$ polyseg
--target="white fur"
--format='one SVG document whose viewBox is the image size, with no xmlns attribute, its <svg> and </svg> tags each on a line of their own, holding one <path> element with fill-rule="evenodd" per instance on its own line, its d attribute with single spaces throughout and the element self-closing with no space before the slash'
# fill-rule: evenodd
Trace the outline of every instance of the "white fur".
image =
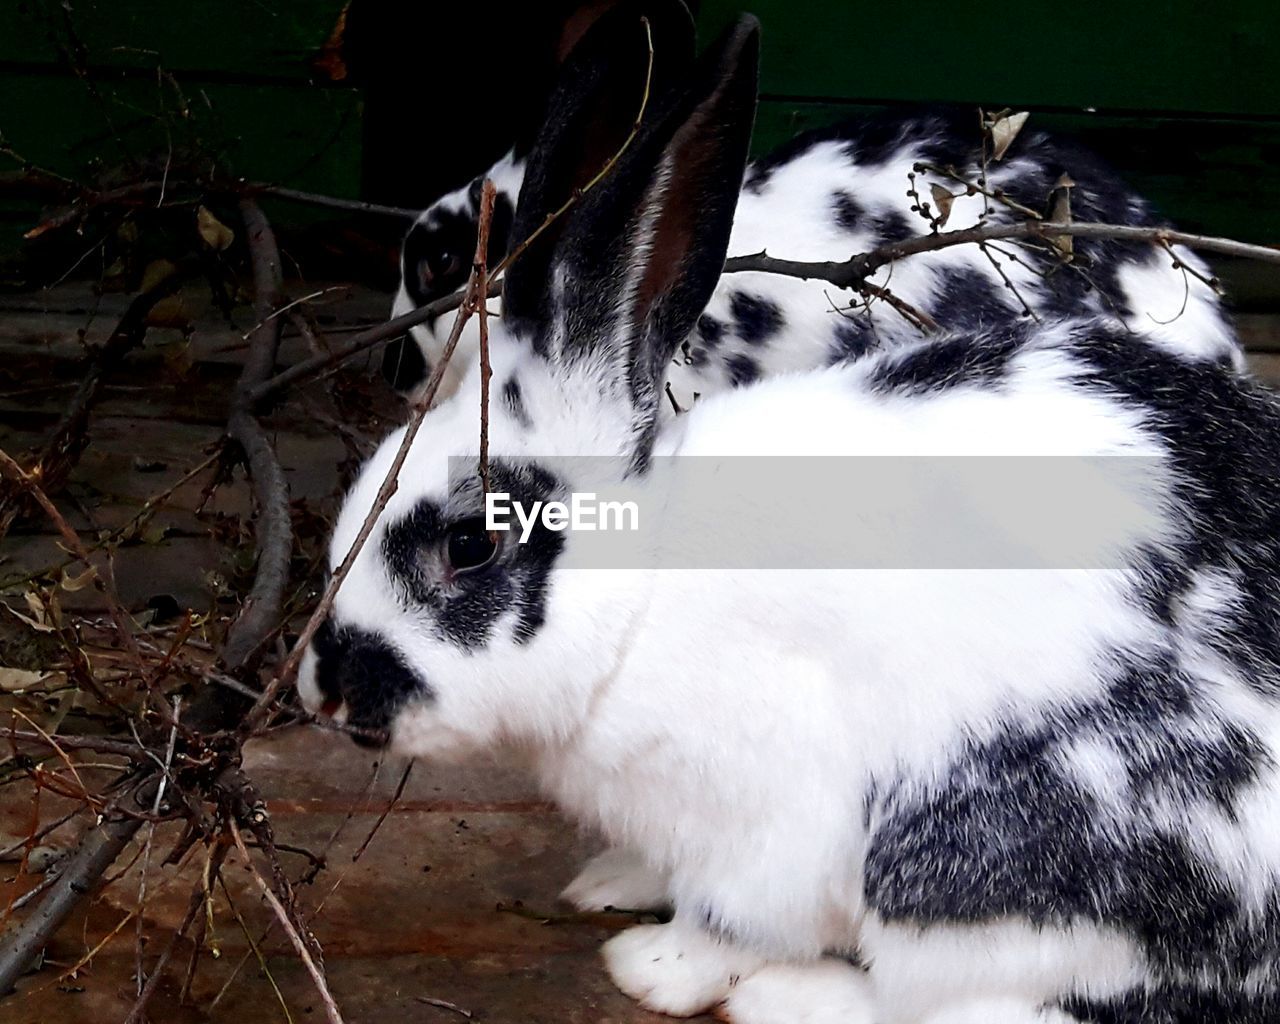
<svg viewBox="0 0 1280 1024">
<path fill-rule="evenodd" d="M 1125 940 L 1090 927 L 1029 929 L 1016 923 L 921 930 L 882 923 L 863 906 L 857 856 L 867 840 L 860 780 L 903 774 L 930 780 L 957 746 L 1016 720 L 1034 723 L 1040 706 L 1098 695 L 1095 662 L 1109 650 L 1143 648 L 1155 626 L 1129 595 L 1130 581 L 1119 570 L 1031 571 L 559 571 L 550 594 L 546 628 L 524 645 L 500 630 L 482 654 L 459 650 L 423 629 L 383 575 L 376 528 L 334 605 L 339 620 L 377 632 L 437 687 L 433 702 L 411 704 L 394 723 L 393 745 L 406 755 L 452 759 L 473 750 L 512 743 L 531 751 L 542 784 L 565 808 L 624 848 L 640 851 L 652 877 L 613 869 L 614 853 L 591 868 L 566 894 L 585 907 L 617 902 L 665 875 L 678 909 L 709 905 L 734 927 L 732 944 L 711 939 L 683 918 L 612 939 L 605 956 L 619 986 L 655 1009 L 678 1014 L 698 1013 L 728 996 L 730 979 L 771 958 L 808 963 L 827 950 L 858 946 L 872 964 L 878 1022 L 968 1019 L 964 1006 L 1022 1006 L 1018 1023 L 1044 1020 L 1038 1006 L 1084 977 L 1095 994 L 1119 990 L 1139 977 L 1143 958 Z M 883 396 L 866 387 L 876 361 L 767 382 L 701 403 L 660 437 L 657 451 L 730 458 L 766 453 L 848 455 L 1167 454 L 1136 411 L 1069 385 L 1077 369 L 1050 343 L 1021 355 L 1006 389 L 961 388 L 922 397 Z M 518 369 L 533 429 L 493 416 L 492 444 L 503 455 L 623 452 L 633 442 L 630 427 L 611 427 L 606 393 L 559 382 L 555 371 L 496 338 L 496 382 Z M 383 521 L 402 517 L 423 497 L 445 500 L 445 455 L 475 452 L 476 373 L 456 398 L 435 411 L 413 446 Z M 399 442 L 394 434 L 362 474 L 336 528 L 332 558 L 344 556 Z M 1166 500 L 1148 495 L 1156 509 L 1141 536 L 1117 536 L 1116 543 L 1162 546 L 1177 534 Z M 1078 747 L 1071 765 L 1095 788 L 1106 789 L 1105 754 Z M 1204 598 L 1190 601 L 1186 615 L 1210 621 L 1226 581 L 1206 578 Z M 906 515 L 896 542 L 905 548 L 923 523 Z M 1276 710 L 1258 705 L 1255 713 L 1280 743 Z M 848 508 L 847 527 L 858 530 L 862 512 Z M 1274 782 L 1259 797 L 1274 803 Z"/>
<path fill-rule="evenodd" d="M 665 874 L 650 867 L 638 853 L 625 849 L 608 849 L 592 858 L 560 896 L 581 911 L 599 911 L 607 909 L 654 909 L 660 907 L 669 900 L 669 881 Z"/>
</svg>

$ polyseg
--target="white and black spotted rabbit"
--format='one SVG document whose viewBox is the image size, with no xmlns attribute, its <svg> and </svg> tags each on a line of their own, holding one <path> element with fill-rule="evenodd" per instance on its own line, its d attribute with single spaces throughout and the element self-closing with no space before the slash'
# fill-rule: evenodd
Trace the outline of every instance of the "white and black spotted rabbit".
<svg viewBox="0 0 1280 1024">
<path fill-rule="evenodd" d="M 691 566 L 712 542 L 743 557 L 735 569 L 595 568 L 585 554 L 596 535 L 536 526 L 527 540 L 487 530 L 476 469 L 479 369 L 425 420 L 388 502 L 303 665 L 302 693 L 418 758 L 443 759 L 494 748 L 520 748 L 561 806 L 643 860 L 637 885 L 661 884 L 676 908 L 670 924 L 632 927 L 604 945 L 616 984 L 651 1008 L 682 1016 L 716 1007 L 735 1024 L 1270 1024 L 1280 1011 L 1280 403 L 1224 364 L 1180 358 L 1101 319 L 1001 322 L 713 395 L 663 423 L 662 373 L 713 295 L 727 248 L 754 111 L 758 35 L 745 19 L 708 55 L 689 85 L 547 238 L 513 265 L 493 337 L 492 486 L 526 505 L 617 485 L 636 495 L 665 566 Z M 760 511 L 809 504 L 804 494 L 740 491 L 699 530 L 681 510 L 696 485 L 763 455 L 826 455 L 841 465 L 909 466 L 917 460 L 851 456 L 964 456 L 903 492 L 835 508 L 827 532 L 881 554 L 935 550 L 938 525 L 954 511 L 982 543 L 1052 547 L 1095 510 L 1082 493 L 1028 528 L 1016 489 L 995 497 L 969 465 L 993 464 L 1122 465 L 1115 496 L 1131 515 L 1097 517 L 1098 565 L 784 570 L 752 558 L 792 532 Z M 530 230 L 590 168 L 568 149 L 535 154 L 514 229 Z M 351 491 L 333 537 L 331 565 L 344 558 L 403 437 L 394 433 Z"/>
<path fill-rule="evenodd" d="M 911 175 L 918 164 L 938 169 L 915 172 L 914 191 L 929 202 L 931 182 L 957 194 L 965 190 L 942 172 L 949 169 L 973 183 L 982 176 L 983 146 L 975 112 L 931 112 L 857 119 L 806 134 L 748 167 L 729 246 L 730 256 L 761 252 L 801 260 L 836 260 L 932 230 L 928 217 L 912 211 Z M 1244 363 L 1218 296 L 1208 285 L 1174 267 L 1168 253 L 1146 244 L 1076 239 L 1069 266 L 1038 250 L 1004 243 L 984 251 L 969 245 L 918 255 L 883 269 L 871 279 L 948 328 L 969 330 L 1017 319 L 1025 302 L 1041 317 L 1094 312 L 1187 359 Z M 920 337 L 917 329 L 884 301 L 838 314 L 831 305 L 841 297 L 828 284 L 756 273 L 725 274 L 702 317 L 675 354 L 668 372 L 673 407 L 688 408 L 695 397 L 782 372 L 817 367 Z M 1071 177 L 1070 206 L 1074 219 L 1142 226 L 1162 223 L 1147 203 L 1089 151 L 1030 128 L 1021 133 L 1001 162 L 988 159 L 987 187 L 1024 207 L 1049 214 L 1060 176 Z M 393 308 L 396 316 L 461 287 L 470 269 L 482 177 L 428 207 L 407 235 L 402 252 L 402 283 Z M 564 119 L 598 86 L 598 64 L 625 50 L 619 37 L 642 12 L 663 30 L 655 36 L 655 90 L 681 74 L 692 48 L 691 27 L 669 1 L 622 4 L 585 37 L 565 67 L 538 146 L 551 145 Z M 454 317 L 446 316 L 387 348 L 383 372 L 394 386 L 409 393 L 422 384 L 438 358 Z M 495 255 L 505 252 L 527 157 L 510 154 L 487 172 L 499 190 L 491 247 Z M 960 194 L 953 202 L 944 229 L 971 228 L 988 209 L 987 222 L 1013 222 L 1026 216 L 999 201 Z M 476 353 L 472 332 L 447 370 L 441 393 L 449 394 Z M 1195 255 L 1177 247 L 1177 257 L 1202 275 L 1207 269 Z"/>
</svg>

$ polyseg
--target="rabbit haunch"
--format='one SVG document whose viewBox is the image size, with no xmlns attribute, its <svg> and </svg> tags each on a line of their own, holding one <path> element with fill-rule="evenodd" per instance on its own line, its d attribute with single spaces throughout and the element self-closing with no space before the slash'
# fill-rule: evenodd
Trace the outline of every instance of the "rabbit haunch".
<svg viewBox="0 0 1280 1024">
<path fill-rule="evenodd" d="M 308 651 L 300 684 L 309 705 L 343 702 L 349 722 L 386 730 L 401 753 L 442 760 L 488 750 L 518 750 L 551 796 L 616 847 L 574 884 L 581 890 L 663 894 L 675 907 L 669 924 L 630 927 L 603 947 L 613 981 L 653 1010 L 686 1016 L 718 1007 L 734 1024 L 1066 1024 L 1263 1024 L 1280 1012 L 1280 403 L 1223 361 L 1190 359 L 1121 329 L 1107 316 L 1001 320 L 707 396 L 682 418 L 664 417 L 663 376 L 717 289 L 746 161 L 756 88 L 757 32 L 745 18 L 715 48 L 604 179 L 511 268 L 493 335 L 489 470 L 497 487 L 528 504 L 597 489 L 609 474 L 642 493 L 674 565 L 709 525 L 751 544 L 770 538 L 749 500 L 700 524 L 682 516 L 681 456 L 728 463 L 750 456 L 1088 457 L 1139 467 L 1121 478 L 1144 515 L 1100 538 L 1114 569 L 726 571 L 593 570 L 581 563 L 582 539 L 536 527 L 526 545 L 476 531 L 479 367 L 468 368 L 455 396 L 427 414 L 392 495 L 334 602 L 329 639 Z M 954 471 L 898 497 L 901 516 L 874 517 L 853 501 L 834 525 L 902 551 L 927 540 L 928 510 L 990 507 L 973 474 Z M 578 139 L 551 134 L 533 153 L 513 232 L 541 223 L 581 181 Z M 353 487 L 334 531 L 331 565 L 347 555 L 403 438 L 390 436 Z M 821 347 L 830 337 L 781 306 L 780 348 Z"/>
<path fill-rule="evenodd" d="M 856 120 L 806 134 L 748 168 L 729 247 L 731 256 L 762 252 L 802 261 L 838 260 L 931 231 L 929 218 L 913 210 L 909 186 L 928 199 L 930 182 L 955 193 L 944 230 L 1016 221 L 1024 215 L 993 199 L 964 194 L 965 186 L 917 165 L 951 169 L 971 183 L 982 179 L 982 144 L 976 116 L 923 113 Z M 1175 267 L 1171 252 L 1144 243 L 1075 239 L 1071 261 L 1063 263 L 1049 248 L 999 242 L 983 250 L 971 244 L 912 256 L 880 269 L 870 278 L 948 329 L 972 330 L 1024 316 L 1023 301 L 1041 318 L 1094 312 L 1158 346 L 1193 361 L 1221 360 L 1242 368 L 1243 355 L 1217 293 L 1194 275 Z M 686 410 L 697 397 L 776 373 L 819 367 L 918 339 L 919 331 L 887 303 L 838 292 L 826 283 L 749 272 L 724 275 L 695 329 L 675 352 L 667 374 L 673 403 Z M 1028 127 L 1000 163 L 988 161 L 986 188 L 1031 209 L 1049 213 L 1057 182 L 1069 175 L 1071 214 L 1075 220 L 1152 227 L 1163 224 L 1147 203 L 1089 151 Z M 475 239 L 479 185 L 480 178 L 425 210 L 405 240 L 401 284 L 392 312 L 397 316 L 462 285 Z M 395 385 L 409 392 L 422 382 L 443 348 L 451 317 L 412 330 L 418 353 L 407 342 L 394 348 Z M 516 203 L 524 162 L 510 155 L 488 172 L 510 204 Z M 420 267 L 443 252 L 460 256 L 456 273 L 425 288 Z M 445 392 L 455 388 L 476 343 L 472 331 L 447 372 Z M 492 246 L 498 251 L 512 243 L 509 213 L 496 217 Z M 1183 247 L 1173 247 L 1176 258 L 1201 277 L 1209 274 L 1204 262 Z"/>
</svg>

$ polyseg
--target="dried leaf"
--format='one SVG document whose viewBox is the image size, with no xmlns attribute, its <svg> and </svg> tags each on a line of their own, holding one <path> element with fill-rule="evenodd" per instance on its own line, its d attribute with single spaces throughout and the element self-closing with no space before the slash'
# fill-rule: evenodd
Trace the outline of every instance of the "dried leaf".
<svg viewBox="0 0 1280 1024">
<path fill-rule="evenodd" d="M 935 226 L 940 227 L 945 225 L 949 217 L 954 200 L 957 196 L 938 184 L 931 182 L 930 189 L 932 198 L 938 212 Z"/>
<path fill-rule="evenodd" d="M 54 628 L 43 621 L 29 617 L 23 614 L 4 602 L 0 602 L 0 608 L 9 613 L 33 630 L 40 633 L 50 633 L 54 632 Z"/>
<path fill-rule="evenodd" d="M 61 588 L 68 592 L 77 592 L 90 585 L 97 574 L 97 568 L 91 567 L 76 576 L 69 576 L 64 569 L 60 583 Z"/>
<path fill-rule="evenodd" d="M 151 261 L 144 267 L 140 284 L 140 290 L 144 292 L 151 290 L 165 278 L 175 272 L 176 268 L 173 263 L 165 259 L 157 259 Z"/>
<path fill-rule="evenodd" d="M 990 127 L 993 150 L 992 156 L 994 160 L 998 161 L 1002 160 L 1005 154 L 1020 132 L 1029 118 L 1029 112 L 1023 111 L 995 117 Z"/>
<path fill-rule="evenodd" d="M 1055 223 L 1072 223 L 1071 200 L 1071 190 L 1077 185 L 1065 172 L 1058 179 L 1050 196 L 1049 219 Z M 1073 235 L 1054 235 L 1048 239 L 1064 257 L 1070 260 L 1074 252 Z"/>
<path fill-rule="evenodd" d="M 52 632 L 54 628 L 49 621 L 49 617 L 45 603 L 35 592 L 27 591 L 23 596 L 28 609 L 31 614 L 31 618 L 24 616 L 10 608 L 11 612 L 40 632 Z"/>
<path fill-rule="evenodd" d="M 232 243 L 235 236 L 233 231 L 219 220 L 216 216 L 202 205 L 197 207 L 197 229 L 201 238 L 208 246 L 216 251 L 226 250 Z"/>
<path fill-rule="evenodd" d="M 11 692 L 21 692 L 37 687 L 52 674 L 48 673 L 0 666 L 0 690 Z"/>
</svg>

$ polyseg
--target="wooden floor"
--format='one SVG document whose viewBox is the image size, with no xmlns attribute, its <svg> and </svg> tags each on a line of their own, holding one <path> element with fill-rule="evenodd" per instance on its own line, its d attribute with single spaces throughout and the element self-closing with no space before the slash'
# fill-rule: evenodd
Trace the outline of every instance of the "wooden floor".
<svg viewBox="0 0 1280 1024">
<path fill-rule="evenodd" d="M 311 909 L 335 996 L 348 1022 L 462 1021 L 459 1008 L 484 1021 L 603 1024 L 660 1020 L 637 1009 L 609 985 L 595 950 L 626 918 L 565 919 L 556 898 L 592 844 L 539 799 L 517 774 L 494 765 L 448 770 L 417 766 L 400 801 L 363 854 L 352 862 L 401 776 L 402 765 L 383 764 L 370 791 L 377 757 L 327 733 L 297 728 L 250 745 L 246 767 L 264 792 L 280 842 L 317 851 L 337 832 L 325 870 L 302 897 Z M 73 525 L 88 531 L 117 527 L 196 464 L 219 437 L 243 350 L 242 331 L 189 295 L 171 319 L 192 326 L 154 329 L 128 373 L 110 381 L 93 419 L 91 444 L 60 501 Z M 126 303 L 73 284 L 37 295 L 0 297 L 0 447 L 17 454 L 37 444 L 56 420 L 80 377 L 81 337 L 101 342 Z M 263 940 L 264 970 L 245 938 L 262 936 L 271 919 L 243 868 L 226 871 L 231 903 L 218 893 L 212 934 L 219 956 L 204 956 L 188 1006 L 177 1006 L 175 984 L 165 984 L 151 1014 L 156 1021 L 319 1021 L 324 1014 L 303 968 L 275 930 Z M 180 488 L 139 541 L 116 552 L 114 570 L 122 600 L 142 620 L 156 607 L 213 608 L 232 575 L 245 572 L 248 493 L 243 479 L 221 489 L 200 517 L 195 512 L 204 480 Z M 56 936 L 42 969 L 23 980 L 18 993 L 0 1002 L 0 1024 L 84 1024 L 122 1020 L 133 1000 L 134 922 L 129 921 L 74 978 L 61 975 L 124 921 L 137 901 L 136 864 Z M 291 402 L 270 420 L 299 513 L 316 524 L 302 554 L 316 555 L 353 458 L 338 421 L 369 439 L 384 431 L 398 413 L 397 401 L 377 382 L 375 361 L 356 365 L 336 389 L 312 388 L 305 402 Z M 47 527 L 36 523 L 0 541 L 0 598 L 22 609 L 23 577 L 66 559 Z M 152 869 L 144 920 L 152 957 L 182 914 L 201 863 L 179 869 Z M 315 312 L 334 335 L 385 316 L 385 295 L 334 292 Z M 1241 322 L 1260 374 L 1280 384 L 1280 319 L 1256 315 Z M 14 783 L 0 788 L 0 848 L 29 833 L 33 812 L 29 788 Z M 6 863 L 0 871 L 0 906 L 39 880 Z M 91 616 L 101 611 L 92 587 L 61 594 L 66 612 Z M 0 643 L 19 643 L 19 620 L 0 615 Z M 46 794 L 36 813 L 47 821 L 58 814 L 59 800 Z M 284 363 L 306 355 L 300 339 L 292 338 L 280 356 Z M 54 854 L 75 838 L 59 832 L 49 844 Z M 162 829 L 155 840 L 162 851 L 174 838 Z"/>
<path fill-rule="evenodd" d="M 460 1013 L 426 1000 L 452 1002 L 479 1020 L 554 1024 L 657 1021 L 615 990 L 604 973 L 596 949 L 627 917 L 562 921 L 557 895 L 590 851 L 591 842 L 534 795 L 521 776 L 494 766 L 445 771 L 418 765 L 403 796 L 358 861 L 352 861 L 396 786 L 404 765 L 385 764 L 368 791 L 377 756 L 332 733 L 295 729 L 249 745 L 246 768 L 265 794 L 279 842 L 316 851 L 338 832 L 325 869 L 301 901 L 317 910 L 314 923 L 335 997 L 348 1022 L 462 1022 Z M 232 327 L 187 295 L 194 330 L 156 328 L 126 374 L 110 382 L 92 421 L 91 443 L 59 503 L 74 526 L 89 531 L 119 526 L 196 464 L 220 435 L 248 324 Z M 38 296 L 0 296 L 0 447 L 17 454 L 40 442 L 79 380 L 80 330 L 92 344 L 103 340 L 125 307 L 123 297 L 96 298 L 84 286 L 72 285 Z M 113 566 L 122 601 L 143 621 L 159 600 L 198 610 L 210 609 L 229 574 L 243 572 L 248 486 L 237 477 L 196 517 L 203 478 L 180 489 L 138 543 L 118 549 Z M 0 1003 L 0 1024 L 94 1024 L 122 1021 L 133 1001 L 134 924 L 131 920 L 74 979 L 59 976 L 112 931 L 137 903 L 136 865 L 63 930 L 47 951 L 45 966 Z M 271 985 L 274 980 L 294 1021 L 320 1021 L 325 1016 L 302 966 L 275 929 L 262 944 L 271 981 L 262 970 L 225 898 L 218 896 L 214 931 L 219 957 L 203 957 L 189 1007 L 176 1005 L 177 984 L 165 984 L 152 1011 L 152 1021 L 276 1022 L 288 1019 Z M 336 411 L 319 388 L 270 419 L 298 513 L 315 518 L 314 554 L 344 483 L 341 465 L 352 456 L 331 421 L 339 415 L 372 439 L 389 429 L 400 406 L 378 379 L 372 359 L 353 368 Z M 22 609 L 23 577 L 67 558 L 45 525 L 34 523 L 0 541 L 0 599 Z M 183 914 L 201 865 L 198 860 L 181 870 L 151 868 L 145 921 L 152 957 Z M 318 308 L 323 328 L 335 335 L 386 316 L 388 297 L 360 291 Z M 31 832 L 30 787 L 18 783 L 0 788 L 0 850 Z M 256 941 L 272 921 L 248 874 L 234 866 L 225 872 L 234 905 Z M 0 908 L 40 879 L 15 873 L 16 860 L 0 866 Z M 102 610 L 89 587 L 60 595 L 65 613 L 93 616 Z M 0 614 L 0 645 L 21 640 L 19 621 Z M 44 821 L 57 817 L 61 802 L 45 793 L 38 812 Z M 308 354 L 295 337 L 283 346 L 282 363 Z M 54 835 L 53 850 L 72 845 L 74 831 Z M 154 848 L 164 851 L 175 837 L 161 828 Z M 301 874 L 307 864 L 293 855 L 289 866 Z"/>
</svg>

